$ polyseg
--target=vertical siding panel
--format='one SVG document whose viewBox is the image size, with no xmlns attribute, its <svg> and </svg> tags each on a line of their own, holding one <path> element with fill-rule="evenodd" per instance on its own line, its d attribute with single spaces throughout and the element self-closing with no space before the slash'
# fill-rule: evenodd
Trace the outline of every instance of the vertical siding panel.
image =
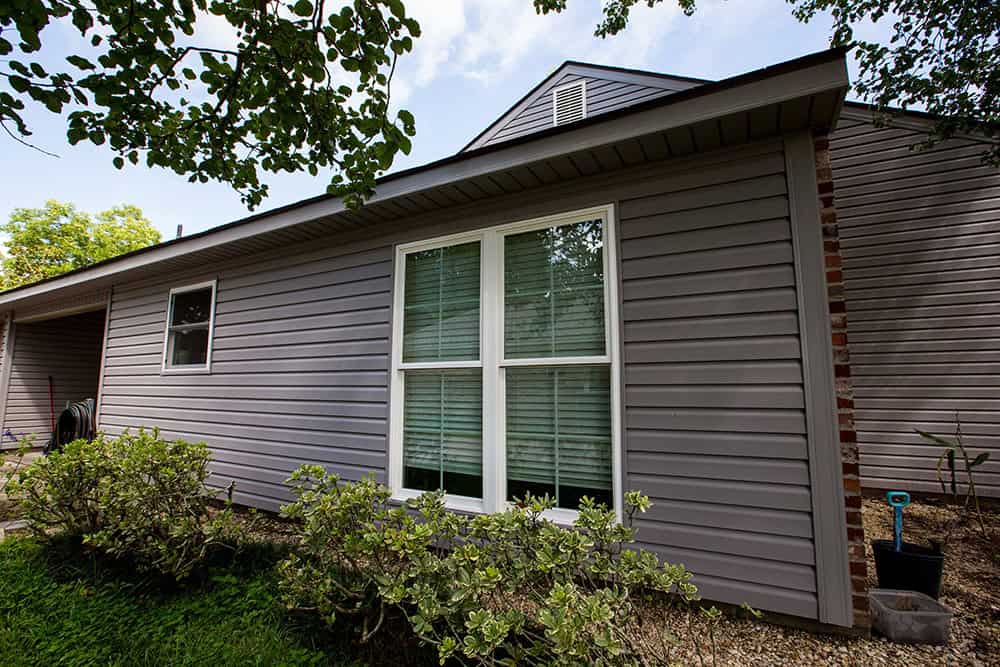
<svg viewBox="0 0 1000 667">
<path fill-rule="evenodd" d="M 833 134 L 831 145 L 847 312 L 861 478 L 864 486 L 940 492 L 935 469 L 939 448 L 921 439 L 914 427 L 949 436 L 955 432 L 955 415 L 959 413 L 971 455 L 990 451 L 990 460 L 979 469 L 978 492 L 1000 498 L 1000 438 L 994 437 L 994 426 L 1000 419 L 1000 407 L 981 391 L 984 384 L 998 384 L 995 362 L 1000 358 L 1000 280 L 1000 257 L 996 244 L 1000 239 L 1000 174 L 979 162 L 983 144 L 968 139 L 953 139 L 926 151 L 909 150 L 924 137 L 913 127 L 876 128 L 864 111 L 848 109 L 843 114 L 857 123 L 847 132 Z"/>
</svg>

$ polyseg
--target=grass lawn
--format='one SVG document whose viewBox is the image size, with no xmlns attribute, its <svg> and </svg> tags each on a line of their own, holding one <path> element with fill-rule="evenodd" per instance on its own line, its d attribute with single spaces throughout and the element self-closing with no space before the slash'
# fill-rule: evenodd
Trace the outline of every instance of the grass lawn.
<svg viewBox="0 0 1000 667">
<path fill-rule="evenodd" d="M 239 565 L 221 570 L 181 589 L 138 579 L 135 575 L 95 563 L 71 548 L 44 548 L 31 538 L 21 537 L 0 541 L 0 665 L 7 667 L 26 665 L 282 665 L 426 664 L 426 654 L 397 645 L 387 656 L 384 644 L 361 648 L 354 646 L 346 634 L 338 637 L 286 612 L 279 601 L 273 570 L 275 554 L 256 554 L 245 557 Z"/>
</svg>

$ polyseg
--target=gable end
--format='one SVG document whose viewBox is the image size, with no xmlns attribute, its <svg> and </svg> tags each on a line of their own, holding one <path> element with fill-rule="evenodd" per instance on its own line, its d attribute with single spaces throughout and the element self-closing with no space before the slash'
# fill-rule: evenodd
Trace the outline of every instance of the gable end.
<svg viewBox="0 0 1000 667">
<path fill-rule="evenodd" d="M 557 126 L 610 112 L 700 85 L 706 81 L 642 71 L 572 62 L 566 62 L 463 148 L 462 152 L 502 143 Z M 573 118 L 565 121 L 558 115 L 555 101 L 557 92 L 578 90 L 582 89 L 582 115 L 575 109 Z"/>
</svg>

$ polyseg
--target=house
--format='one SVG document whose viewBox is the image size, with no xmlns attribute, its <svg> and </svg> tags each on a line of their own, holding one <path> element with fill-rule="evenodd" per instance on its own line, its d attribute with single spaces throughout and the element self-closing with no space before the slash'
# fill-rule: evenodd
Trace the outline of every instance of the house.
<svg viewBox="0 0 1000 667">
<path fill-rule="evenodd" d="M 372 472 L 401 498 L 443 486 L 457 510 L 492 511 L 526 490 L 557 496 L 556 520 L 570 519 L 581 495 L 595 496 L 619 508 L 624 490 L 640 489 L 652 497 L 654 509 L 636 519 L 640 541 L 667 560 L 688 565 L 705 597 L 842 627 L 868 625 L 855 428 L 867 434 L 880 395 L 869 388 L 871 348 L 845 346 L 844 299 L 868 303 L 865 251 L 853 256 L 868 192 L 858 189 L 842 247 L 838 247 L 828 133 L 838 126 L 848 85 L 844 51 L 835 49 L 717 82 L 567 62 L 455 156 L 383 177 L 364 208 L 349 210 L 336 197 L 317 197 L 0 294 L 5 320 L 0 387 L 3 432 L 48 434 L 53 406 L 96 394 L 100 428 L 110 433 L 156 425 L 168 436 L 207 441 L 213 450 L 213 483 L 235 482 L 238 502 L 274 510 L 289 498 L 284 480 L 301 463 L 317 462 L 351 480 Z M 850 116 L 848 145 L 880 134 Z M 853 409 L 848 354 L 861 360 Z M 857 181 L 852 160 L 834 153 L 833 166 Z M 873 479 L 882 475 L 877 459 L 861 460 Z"/>
</svg>

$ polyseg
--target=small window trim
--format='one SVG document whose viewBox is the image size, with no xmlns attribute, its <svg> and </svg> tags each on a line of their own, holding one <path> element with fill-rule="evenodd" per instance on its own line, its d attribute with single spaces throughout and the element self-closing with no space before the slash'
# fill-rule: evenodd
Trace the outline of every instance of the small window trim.
<svg viewBox="0 0 1000 667">
<path fill-rule="evenodd" d="M 401 502 L 420 496 L 422 491 L 403 487 L 404 372 L 410 370 L 445 368 L 483 368 L 483 499 L 445 494 L 445 506 L 451 510 L 472 513 L 500 512 L 511 505 L 506 499 L 506 446 L 505 368 L 518 366 L 595 364 L 608 365 L 611 385 L 612 493 L 616 518 L 622 522 L 624 492 L 619 307 L 619 282 L 616 209 L 614 203 L 577 210 L 397 245 L 395 250 L 391 339 L 389 452 L 387 478 L 393 500 Z M 603 245 L 606 354 L 595 356 L 534 359 L 503 359 L 503 239 L 509 235 L 597 218 L 603 219 Z M 410 253 L 476 241 L 481 243 L 480 288 L 480 354 L 478 360 L 466 361 L 407 363 L 402 361 L 402 343 L 405 285 L 405 257 Z M 571 525 L 580 512 L 565 508 L 555 508 L 544 515 L 562 525 Z"/>
<path fill-rule="evenodd" d="M 211 370 L 217 288 L 217 279 L 173 288 L 169 291 L 168 297 L 161 364 L 161 375 L 210 374 Z M 194 365 L 172 366 L 168 363 L 172 314 L 174 305 L 174 297 L 179 294 L 211 288 L 211 300 L 208 324 L 208 338 L 205 365 Z"/>
</svg>

